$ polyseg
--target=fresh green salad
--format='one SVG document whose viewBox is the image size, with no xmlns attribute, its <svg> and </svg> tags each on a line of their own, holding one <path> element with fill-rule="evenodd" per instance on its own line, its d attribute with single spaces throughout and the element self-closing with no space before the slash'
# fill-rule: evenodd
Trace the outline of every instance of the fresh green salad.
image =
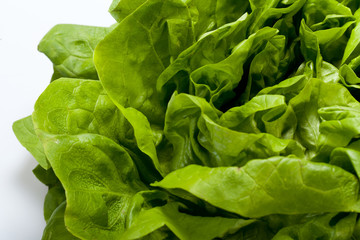
<svg viewBox="0 0 360 240">
<path fill-rule="evenodd" d="M 360 165 L 360 0 L 114 0 L 109 11 L 118 22 L 108 28 L 76 25 L 57 25 L 48 32 L 37 47 L 53 62 L 54 72 L 51 82 L 36 102 L 33 114 L 15 122 L 13 128 L 18 139 L 40 164 L 33 171 L 37 178 L 49 188 L 44 205 L 44 216 L 47 223 L 42 240 L 135 240 L 209 240 L 213 239 L 236 240 L 335 240 L 360 239 L 360 206 L 359 189 Z"/>
</svg>

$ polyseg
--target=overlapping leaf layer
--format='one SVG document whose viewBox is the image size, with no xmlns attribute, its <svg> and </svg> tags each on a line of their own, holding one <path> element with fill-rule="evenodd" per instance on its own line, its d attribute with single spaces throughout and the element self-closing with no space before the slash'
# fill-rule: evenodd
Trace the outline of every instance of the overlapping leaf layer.
<svg viewBox="0 0 360 240">
<path fill-rule="evenodd" d="M 360 239 L 360 200 L 359 196 L 360 154 L 360 1 L 354 0 L 114 0 L 109 11 L 118 22 L 109 28 L 71 25 L 57 25 L 40 41 L 39 50 L 47 55 L 55 66 L 52 81 L 36 102 L 33 114 L 14 123 L 14 131 L 20 142 L 29 150 L 40 164 L 33 172 L 49 189 L 44 206 L 46 225 L 42 240 L 95 239 L 201 240 L 314 239 Z"/>
</svg>

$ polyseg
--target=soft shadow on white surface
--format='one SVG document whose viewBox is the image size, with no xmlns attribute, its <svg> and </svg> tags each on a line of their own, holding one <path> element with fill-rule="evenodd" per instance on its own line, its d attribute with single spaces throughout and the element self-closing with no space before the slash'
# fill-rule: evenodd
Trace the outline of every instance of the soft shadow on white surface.
<svg viewBox="0 0 360 240">
<path fill-rule="evenodd" d="M 34 231 L 29 232 L 23 237 L 19 235 L 19 239 L 41 239 L 42 230 L 44 229 L 45 225 L 45 221 L 43 217 L 43 204 L 45 196 L 47 192 L 47 187 L 40 182 L 35 176 L 32 171 L 37 164 L 35 160 L 32 156 L 28 155 L 22 159 L 23 165 L 19 168 L 14 176 L 14 187 L 23 193 L 18 202 L 23 206 L 28 205 L 27 211 L 23 213 L 19 213 L 25 218 L 29 219 L 29 226 L 26 227 L 29 229 L 34 229 Z"/>
<path fill-rule="evenodd" d="M 36 179 L 31 170 L 37 165 L 35 159 L 27 152 L 20 150 L 11 157 L 2 160 L 1 168 L 6 170 L 1 175 L 1 181 L 0 186 L 4 195 L 1 198 L 0 213 L 1 211 L 0 226 L 0 239 L 18 240 L 27 239 L 41 239 L 42 234 L 42 230 L 45 226 L 45 222 L 43 218 L 43 202 L 47 189 L 48 188 Z M 10 163 L 6 163 L 5 161 L 14 161 Z"/>
<path fill-rule="evenodd" d="M 19 168 L 14 180 L 16 185 L 17 185 L 17 188 L 21 189 L 23 193 L 27 195 L 28 197 L 27 201 L 39 202 L 43 202 L 44 200 L 44 196 L 47 191 L 47 187 L 39 181 L 33 173 L 32 171 L 36 166 L 37 164 L 32 156 L 25 156 L 24 158 L 24 162 L 25 164 L 20 168 Z"/>
</svg>

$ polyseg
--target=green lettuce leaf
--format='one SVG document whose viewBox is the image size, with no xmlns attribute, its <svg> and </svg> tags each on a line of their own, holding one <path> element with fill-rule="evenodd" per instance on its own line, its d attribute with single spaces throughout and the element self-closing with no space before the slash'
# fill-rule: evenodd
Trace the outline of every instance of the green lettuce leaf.
<svg viewBox="0 0 360 240">
<path fill-rule="evenodd" d="M 100 82 L 96 81 L 76 79 L 68 79 L 62 78 L 50 84 L 40 97 L 36 103 L 33 115 L 36 128 L 52 134 L 60 135 L 64 134 L 73 135 L 88 133 L 98 134 L 111 139 L 124 147 L 134 159 L 137 165 L 141 175 L 145 182 L 152 182 L 158 179 L 159 175 L 155 169 L 157 158 L 155 154 L 154 138 L 150 127 L 145 128 L 147 120 L 143 115 L 134 109 L 127 109 L 119 110 L 111 100 L 103 88 Z M 140 125 L 142 128 L 136 127 Z"/>
<path fill-rule="evenodd" d="M 66 200 L 65 191 L 61 183 L 51 168 L 47 170 L 43 169 L 39 164 L 33 171 L 34 174 L 38 179 L 40 181 L 47 186 L 48 186 L 48 192 L 45 197 L 44 204 L 44 217 L 46 222 L 48 222 L 51 216 L 58 206 Z"/>
<path fill-rule="evenodd" d="M 98 75 L 94 65 L 93 57 L 93 53 L 96 46 L 106 35 L 110 30 L 109 28 L 66 24 L 61 24 L 53 27 L 42 39 L 38 46 L 38 50 L 43 53 L 53 62 L 54 68 L 54 74 L 51 80 L 55 80 L 61 77 L 79 78 L 88 79 L 98 79 Z"/>
<path fill-rule="evenodd" d="M 13 130 L 16 136 L 19 141 L 32 155 L 42 167 L 46 169 L 50 168 L 50 166 L 46 158 L 42 144 L 35 132 L 33 123 L 32 116 L 29 116 L 22 119 L 16 121 L 13 125 Z"/>
<path fill-rule="evenodd" d="M 75 240 L 79 239 L 71 234 L 67 229 L 64 222 L 64 214 L 66 206 L 66 202 L 62 202 L 56 209 L 52 214 L 44 230 L 44 232 L 41 240 Z"/>
<path fill-rule="evenodd" d="M 213 167 L 222 166 L 242 166 L 248 161 L 254 158 L 266 158 L 273 156 L 295 154 L 300 157 L 304 157 L 303 148 L 291 139 L 279 139 L 270 134 L 264 133 L 254 133 L 238 132 L 224 127 L 217 123 L 220 121 L 214 109 L 204 99 L 186 94 L 173 95 L 169 103 L 165 120 L 165 128 L 164 132 L 165 136 L 172 145 L 174 150 L 171 158 L 160 159 L 160 163 L 164 169 L 163 171 L 167 173 L 191 164 L 196 164 Z"/>
<path fill-rule="evenodd" d="M 49 57 L 54 66 L 53 80 L 36 102 L 33 114 L 14 123 L 13 130 L 20 143 L 32 154 L 39 164 L 32 172 L 49 189 L 44 202 L 45 229 L 42 239 L 90 239 L 198 240 L 318 239 L 327 240 L 360 239 L 360 220 L 359 182 L 360 176 L 360 58 L 359 43 L 360 2 L 356 0 L 145 0 L 113 0 L 108 12 L 118 21 L 110 27 L 97 27 L 63 24 L 57 25 L 47 33 L 37 48 Z"/>
<path fill-rule="evenodd" d="M 352 239 L 353 234 L 356 221 L 357 214 L 353 213 L 347 214 L 342 218 L 341 213 L 337 214 L 333 213 L 315 217 L 307 222 L 283 228 L 274 236 L 273 240 L 292 239 L 298 239 L 300 240 L 321 238 L 326 239 Z M 336 218 L 340 217 L 340 219 Z"/>
<path fill-rule="evenodd" d="M 138 191 L 146 190 L 145 185 L 141 182 L 136 169 L 132 160 L 126 151 L 110 139 L 94 134 L 84 134 L 69 136 L 64 135 L 60 136 L 51 135 L 39 132 L 43 142 L 45 151 L 53 168 L 55 173 L 63 185 L 66 192 L 67 205 L 65 215 L 65 223 L 68 228 L 73 234 L 82 238 L 114 238 L 123 232 L 127 225 L 131 223 L 133 205 L 137 204 L 135 196 Z"/>
<path fill-rule="evenodd" d="M 160 0 L 149 0 L 121 23 L 99 43 L 95 50 L 94 61 L 99 74 L 100 79 L 104 88 L 115 103 L 124 107 L 132 107 L 145 114 L 152 123 L 163 124 L 164 106 L 160 101 L 156 89 L 156 79 L 164 69 L 167 66 L 187 47 L 191 45 L 194 41 L 193 36 L 192 24 L 189 11 L 187 7 L 182 1 Z"/>
<path fill-rule="evenodd" d="M 220 238 L 230 233 L 236 232 L 240 228 L 242 228 L 254 222 L 254 220 L 246 220 L 242 219 L 217 217 L 205 217 L 188 215 L 179 211 L 179 206 L 175 202 L 162 207 L 158 207 L 143 211 L 139 215 L 137 219 L 134 223 L 125 233 L 122 237 L 122 239 L 140 239 L 157 229 L 166 226 L 180 239 L 189 240 L 193 239 L 210 240 L 216 238 Z"/>
<path fill-rule="evenodd" d="M 354 175 L 338 167 L 322 163 L 314 163 L 291 157 L 275 157 L 263 160 L 252 160 L 242 167 L 226 167 L 212 168 L 195 165 L 191 165 L 179 170 L 174 171 L 162 180 L 151 185 L 158 187 L 169 189 L 179 188 L 185 190 L 217 207 L 233 212 L 245 217 L 257 218 L 271 214 L 288 214 L 319 213 L 333 211 L 356 211 L 358 198 L 359 184 Z M 224 189 L 231 189 L 231 191 L 224 191 Z"/>
</svg>

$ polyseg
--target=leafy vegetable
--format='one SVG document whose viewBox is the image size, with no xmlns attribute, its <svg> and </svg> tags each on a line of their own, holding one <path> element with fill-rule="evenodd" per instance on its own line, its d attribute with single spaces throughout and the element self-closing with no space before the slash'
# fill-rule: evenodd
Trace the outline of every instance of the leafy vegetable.
<svg viewBox="0 0 360 240">
<path fill-rule="evenodd" d="M 177 239 L 189 240 L 234 239 L 360 239 L 360 208 L 359 189 L 360 167 L 360 50 L 359 34 L 360 4 L 355 0 L 222 0 L 114 0 L 109 10 L 117 22 L 109 28 L 73 25 L 57 25 L 40 41 L 39 50 L 47 55 L 54 64 L 54 73 L 48 86 L 36 102 L 33 114 L 15 122 L 12 129 L 21 143 L 40 164 L 32 171 L 49 190 L 44 202 L 44 217 L 47 223 L 42 239 L 144 239 L 148 240 Z"/>
</svg>

